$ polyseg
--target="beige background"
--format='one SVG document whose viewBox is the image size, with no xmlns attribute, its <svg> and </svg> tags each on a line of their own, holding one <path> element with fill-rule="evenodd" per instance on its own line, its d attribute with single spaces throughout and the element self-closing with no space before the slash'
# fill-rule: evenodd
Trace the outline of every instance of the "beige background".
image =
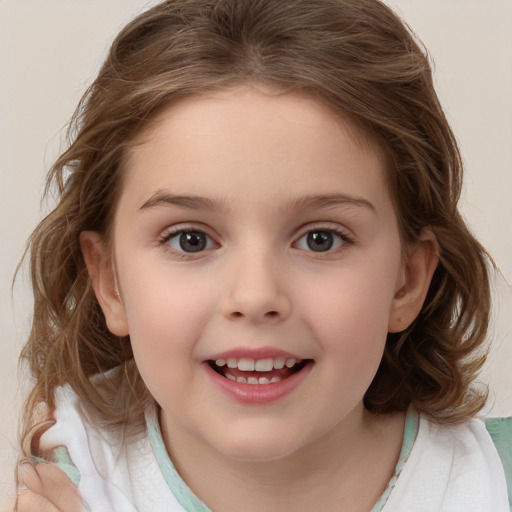
<svg viewBox="0 0 512 512">
<path fill-rule="evenodd" d="M 0 366 L 0 481 L 0 510 L 5 510 L 12 495 L 12 471 L 16 458 L 16 430 L 20 399 L 26 379 L 18 378 L 17 356 L 29 328 L 30 297 L 23 272 L 11 296 L 11 279 L 26 239 L 47 206 L 40 204 L 44 172 L 56 157 L 63 141 L 63 128 L 82 93 L 99 66 L 108 44 L 123 24 L 150 2 L 142 0 L 0 0 L 0 294 L 0 309 L 2 332 Z M 512 377 L 509 370 L 512 360 L 512 199 L 512 0 L 389 0 L 424 40 L 436 64 L 435 76 L 441 98 L 460 141 L 467 166 L 467 174 L 463 210 L 471 226 L 492 253 L 501 271 L 496 283 L 496 302 L 493 353 L 484 378 L 492 384 L 491 413 L 498 415 L 512 414 Z"/>
</svg>

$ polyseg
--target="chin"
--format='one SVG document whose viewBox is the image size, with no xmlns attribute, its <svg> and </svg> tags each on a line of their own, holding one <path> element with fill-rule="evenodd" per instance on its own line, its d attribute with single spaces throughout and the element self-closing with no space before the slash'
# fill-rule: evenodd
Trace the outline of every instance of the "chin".
<svg viewBox="0 0 512 512">
<path fill-rule="evenodd" d="M 229 438 L 229 444 L 218 447 L 218 451 L 227 458 L 241 462 L 272 462 L 284 459 L 301 449 L 305 444 L 304 440 L 294 439 L 288 431 L 282 435 L 276 435 L 275 431 L 270 431 L 267 436 L 257 435 L 248 435 L 233 437 Z"/>
</svg>

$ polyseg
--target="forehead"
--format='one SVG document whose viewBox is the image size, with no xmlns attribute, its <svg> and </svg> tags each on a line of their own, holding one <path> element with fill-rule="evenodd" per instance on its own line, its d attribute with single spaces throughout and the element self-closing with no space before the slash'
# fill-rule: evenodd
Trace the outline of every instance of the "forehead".
<svg viewBox="0 0 512 512">
<path fill-rule="evenodd" d="M 324 124 L 326 120 L 335 130 L 342 130 L 362 150 L 385 153 L 380 140 L 368 129 L 363 128 L 355 119 L 350 118 L 349 114 L 340 111 L 315 93 L 304 90 L 288 90 L 276 85 L 267 86 L 257 82 L 223 86 L 177 99 L 162 107 L 133 139 L 131 148 L 135 149 L 160 136 L 162 124 L 168 124 L 173 118 L 177 124 L 184 121 L 191 123 L 196 123 L 196 127 L 203 125 L 214 116 L 220 130 L 223 119 L 232 124 L 236 116 L 227 117 L 225 109 L 230 108 L 230 114 L 237 114 L 245 133 L 251 125 L 251 119 L 259 119 L 253 115 L 255 111 L 259 114 L 272 114 L 276 118 L 284 116 L 299 123 L 313 125 L 317 120 Z M 132 152 L 128 148 L 127 157 L 129 158 Z M 266 118 L 271 122 L 271 116 Z"/>
<path fill-rule="evenodd" d="M 286 93 L 271 89 L 262 90 L 251 87 L 236 87 L 194 96 L 181 100 L 163 110 L 137 138 L 126 156 L 124 187 L 139 195 L 139 200 L 163 187 L 170 188 L 177 193 L 194 192 L 203 195 L 218 193 L 228 197 L 260 191 L 270 197 L 276 192 L 303 195 L 315 190 L 318 194 L 329 194 L 334 180 L 350 192 L 361 194 L 363 188 L 372 188 L 371 195 L 381 194 L 385 180 L 385 161 L 378 145 L 357 128 L 321 103 L 304 94 Z"/>
</svg>

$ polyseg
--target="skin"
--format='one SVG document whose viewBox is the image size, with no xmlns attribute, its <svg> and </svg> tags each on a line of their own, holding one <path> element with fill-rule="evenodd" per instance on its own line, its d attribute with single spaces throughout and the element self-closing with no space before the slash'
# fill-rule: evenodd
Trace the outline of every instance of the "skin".
<svg viewBox="0 0 512 512">
<path fill-rule="evenodd" d="M 166 446 L 184 480 L 215 511 L 339 510 L 340 501 L 351 511 L 368 511 L 380 496 L 393 472 L 402 442 L 404 415 L 374 416 L 363 407 L 363 397 L 379 366 L 388 332 L 403 331 L 419 313 L 437 262 L 438 246 L 432 233 L 425 231 L 415 246 L 402 247 L 395 212 L 385 181 L 385 162 L 376 146 L 354 137 L 351 127 L 313 99 L 303 96 L 245 87 L 192 97 L 168 108 L 139 139 L 127 156 L 123 188 L 115 216 L 111 254 L 97 233 L 82 233 L 81 244 L 95 290 L 111 332 L 131 339 L 135 360 L 148 388 L 161 407 L 161 425 Z M 242 404 L 213 385 L 203 362 L 227 350 L 247 350 L 264 347 L 284 351 L 312 361 L 309 372 L 297 387 L 274 403 Z M 176 230 L 206 233 L 206 249 L 193 253 L 182 250 Z M 308 243 L 308 234 L 326 232 L 334 244 L 330 250 L 319 252 Z M 177 201 L 174 196 L 201 197 L 201 202 Z"/>
<path fill-rule="evenodd" d="M 18 471 L 19 489 L 15 511 L 20 512 L 85 512 L 85 509 L 80 498 L 77 490 L 68 479 L 64 472 L 54 466 L 43 463 L 39 463 L 34 466 L 30 464 L 27 463 L 18 465 Z"/>
</svg>

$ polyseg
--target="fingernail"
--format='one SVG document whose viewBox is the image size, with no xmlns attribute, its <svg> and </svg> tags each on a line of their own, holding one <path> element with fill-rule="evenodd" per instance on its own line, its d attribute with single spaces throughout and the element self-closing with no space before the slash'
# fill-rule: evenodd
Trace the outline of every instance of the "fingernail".
<svg viewBox="0 0 512 512">
<path fill-rule="evenodd" d="M 17 478 L 17 488 L 18 492 L 28 489 L 24 481 L 24 477 L 26 476 L 26 472 L 29 466 L 32 466 L 31 462 L 26 458 L 23 458 L 18 461 L 16 474 Z"/>
<path fill-rule="evenodd" d="M 17 494 L 19 494 L 24 491 L 28 490 L 28 487 L 22 482 L 18 481 L 17 488 Z"/>
</svg>

